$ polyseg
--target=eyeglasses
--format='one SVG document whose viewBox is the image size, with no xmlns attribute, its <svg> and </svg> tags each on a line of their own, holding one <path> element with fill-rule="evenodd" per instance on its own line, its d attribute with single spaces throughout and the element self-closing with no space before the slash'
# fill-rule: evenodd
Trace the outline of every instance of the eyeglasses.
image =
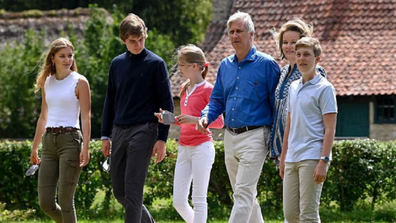
<svg viewBox="0 0 396 223">
<path fill-rule="evenodd" d="M 33 176 L 38 169 L 39 169 L 39 165 L 35 164 L 33 165 L 26 171 L 25 175 L 28 176 Z"/>
<path fill-rule="evenodd" d="M 104 161 L 102 165 L 103 169 L 105 172 L 109 172 L 110 170 L 110 163 L 111 159 L 110 156 L 107 156 L 106 160 Z"/>
</svg>

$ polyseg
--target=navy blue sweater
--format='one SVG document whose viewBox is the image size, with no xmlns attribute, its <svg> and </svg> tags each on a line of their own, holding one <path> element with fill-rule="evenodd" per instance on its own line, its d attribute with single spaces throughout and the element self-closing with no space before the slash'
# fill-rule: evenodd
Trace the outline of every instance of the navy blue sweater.
<svg viewBox="0 0 396 223">
<path fill-rule="evenodd" d="M 160 108 L 173 112 L 174 107 L 170 87 L 170 83 L 166 63 L 158 56 L 145 48 L 140 54 L 134 55 L 128 51 L 114 58 L 111 63 L 109 73 L 107 92 L 104 105 L 102 121 L 101 136 L 111 136 L 113 126 L 125 126 L 149 122 L 156 122 L 159 120 L 154 116 L 154 112 L 159 112 Z M 158 140 L 166 141 L 168 135 L 169 129 L 168 125 L 159 124 L 158 131 Z"/>
</svg>

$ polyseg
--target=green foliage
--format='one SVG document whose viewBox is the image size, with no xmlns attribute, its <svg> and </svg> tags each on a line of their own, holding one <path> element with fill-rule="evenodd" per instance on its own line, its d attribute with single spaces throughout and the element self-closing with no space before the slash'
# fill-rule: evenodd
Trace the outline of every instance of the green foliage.
<svg viewBox="0 0 396 223">
<path fill-rule="evenodd" d="M 41 66 L 41 62 L 45 49 L 44 43 L 45 31 L 39 33 L 29 30 L 26 33 L 24 42 L 6 45 L 4 49 L 0 49 L 2 57 L 0 61 L 0 85 L 4 88 L 0 93 L 0 138 L 33 138 L 36 122 L 40 113 L 41 99 L 41 93 L 34 94 L 34 85 L 36 76 Z M 91 17 L 86 23 L 84 34 L 84 38 L 80 39 L 73 32 L 71 25 L 60 34 L 69 38 L 75 46 L 75 56 L 79 73 L 87 77 L 91 88 L 91 110 L 92 138 L 99 138 L 100 134 L 103 105 L 107 87 L 109 65 L 114 57 L 126 51 L 126 47 L 122 43 L 119 37 L 119 25 L 125 16 L 114 6 L 113 11 L 112 20 L 108 21 L 103 10 L 93 5 L 91 8 Z M 156 29 L 151 29 L 148 33 L 148 37 L 146 41 L 146 47 L 163 58 L 168 65 L 172 67 L 171 60 L 175 45 L 170 35 L 161 33 Z"/>
<path fill-rule="evenodd" d="M 106 92 L 107 86 L 109 65 L 114 57 L 124 52 L 126 47 L 122 45 L 118 37 L 118 33 L 114 33 L 118 28 L 120 17 L 119 13 L 114 15 L 112 24 L 107 22 L 102 9 L 91 7 L 91 18 L 86 23 L 83 41 L 75 41 L 76 49 L 76 56 L 79 72 L 87 78 L 90 84 L 91 90 L 91 113 L 92 137 L 100 138 L 101 120 L 104 100 Z"/>
<path fill-rule="evenodd" d="M 28 10 L 23 12 L 22 15 L 22 16 L 26 18 L 31 17 L 41 17 L 43 16 L 43 12 L 40 10 L 36 10 L 32 9 L 34 10 Z"/>
<path fill-rule="evenodd" d="M 22 221 L 31 218 L 36 211 L 36 210 L 29 209 L 27 210 L 17 210 L 11 211 L 4 209 L 6 208 L 6 204 L 0 202 L 0 222 L 20 221 Z"/>
<path fill-rule="evenodd" d="M 330 201 L 334 201 L 344 211 L 348 211 L 353 210 L 358 201 L 370 197 L 372 198 L 371 206 L 374 208 L 375 203 L 382 201 L 388 201 L 395 198 L 396 189 L 394 185 L 396 173 L 396 164 L 395 166 L 396 157 L 395 142 L 381 142 L 374 140 L 347 140 L 334 143 L 333 158 L 328 175 L 328 179 L 325 184 L 322 194 L 322 198 L 326 204 L 330 204 Z"/>
<path fill-rule="evenodd" d="M 326 210 L 323 214 L 324 220 L 340 210 L 346 215 L 340 216 L 339 220 L 347 219 L 351 214 L 350 210 L 365 210 L 368 214 L 363 215 L 355 213 L 363 221 L 369 219 L 377 221 L 392 221 L 396 219 L 395 204 L 395 197 L 396 189 L 393 184 L 396 180 L 395 163 L 396 146 L 394 142 L 380 142 L 372 140 L 335 141 L 332 165 L 322 193 L 322 202 L 321 209 Z M 25 178 L 24 173 L 30 165 L 29 161 L 31 142 L 13 142 L 5 141 L 0 144 L 0 186 L 0 202 L 7 204 L 7 210 L 26 210 L 39 210 L 37 198 L 37 175 Z M 93 219 L 105 217 L 122 218 L 123 214 L 122 209 L 116 207 L 112 193 L 109 173 L 103 172 L 101 164 L 105 160 L 100 150 L 101 146 L 101 141 L 91 141 L 91 157 L 90 164 L 83 169 L 77 189 L 75 199 L 76 209 L 80 218 Z M 176 140 L 167 140 L 167 157 L 162 163 L 150 165 L 145 188 L 144 201 L 156 218 L 176 220 L 180 218 L 172 206 L 173 175 L 176 161 L 177 145 Z M 212 170 L 208 195 L 209 219 L 224 219 L 228 217 L 232 206 L 232 193 L 224 163 L 224 145 L 222 141 L 215 141 L 216 157 Z M 277 169 L 273 162 L 267 160 L 263 168 L 258 187 L 258 198 L 266 218 L 281 219 L 282 213 L 282 183 Z M 44 215 L 41 211 L 36 211 L 36 216 L 40 217 Z M 98 194 L 102 197 L 98 203 L 97 198 Z M 363 202 L 367 203 L 364 205 L 357 205 Z"/>
<path fill-rule="evenodd" d="M 105 159 L 101 151 L 101 141 L 91 141 L 90 145 L 91 149 L 90 158 L 90 164 L 83 168 L 80 177 L 79 184 L 76 190 L 75 200 L 75 204 L 77 208 L 78 215 L 82 217 L 90 217 L 94 216 L 101 217 L 114 217 L 115 213 L 110 211 L 114 210 L 110 206 L 110 202 L 107 202 L 111 199 L 112 191 L 110 177 L 109 173 L 103 171 L 102 164 Z M 96 206 L 101 208 L 93 209 L 91 208 L 96 196 L 99 191 L 105 192 L 105 198 L 101 204 Z"/>
<path fill-rule="evenodd" d="M 136 1 L 132 0 L 89 0 L 85 1 L 71 0 L 67 1 L 45 0 L 32 0 L 28 1 L 20 0 L 0 0 L 0 8 L 10 11 L 20 11 L 27 10 L 23 15 L 38 17 L 43 16 L 41 10 L 72 9 L 80 7 L 89 7 L 89 5 L 94 4 L 98 7 L 104 8 L 110 11 L 119 11 L 125 15 L 132 12 L 140 16 L 146 23 L 150 30 L 157 30 L 160 34 L 165 35 L 172 39 L 172 43 L 177 46 L 189 43 L 198 44 L 203 40 L 206 30 L 212 18 L 212 0 L 175 0 L 171 1 L 155 0 Z"/>
<path fill-rule="evenodd" d="M 159 56 L 164 59 L 168 66 L 168 71 L 172 65 L 172 56 L 174 52 L 175 48 L 175 46 L 170 35 L 161 34 L 158 30 L 154 29 L 148 31 L 148 36 L 146 40 L 146 48 L 147 48 L 155 53 Z"/>
<path fill-rule="evenodd" d="M 11 210 L 15 210 L 19 209 L 23 210 L 27 208 L 38 210 L 37 199 L 37 175 L 30 177 L 25 177 L 25 172 L 30 166 L 29 162 L 31 142 L 27 141 L 23 142 L 13 142 L 5 141 L 0 144 L 0 173 L 2 173 L 0 177 L 0 202 L 7 204 L 7 209 Z"/>
<path fill-rule="evenodd" d="M 134 1 L 132 9 L 133 12 L 141 17 L 145 22 L 149 29 L 155 29 L 162 33 L 167 35 L 172 38 L 173 42 L 176 46 L 183 45 L 190 43 L 195 44 L 199 44 L 203 39 L 206 32 L 206 29 L 210 22 L 212 17 L 211 14 L 212 4 L 212 0 L 176 0 L 172 1 L 152 0 L 148 0 L 144 1 Z"/>
<path fill-rule="evenodd" d="M 384 203 L 377 208 L 375 209 L 374 216 L 375 220 L 378 221 L 395 222 L 396 220 L 396 200 L 392 200 Z"/>
<path fill-rule="evenodd" d="M 0 202 L 7 204 L 7 210 L 26 210 L 28 209 L 39 210 L 37 192 L 37 187 L 38 173 L 30 177 L 24 176 L 25 172 L 30 166 L 29 160 L 30 154 L 31 142 L 27 141 L 23 142 L 15 142 L 5 141 L 0 144 L 0 163 L 3 163 L 0 167 L 1 176 L 0 177 Z M 80 177 L 79 184 L 76 190 L 75 203 L 79 216 L 111 216 L 112 213 L 107 213 L 109 204 L 104 200 L 102 213 L 97 213 L 97 210 L 91 210 L 91 206 L 98 191 L 104 191 L 109 200 L 111 196 L 111 184 L 109 174 L 103 171 L 101 164 L 104 159 L 103 155 L 100 150 L 101 146 L 101 142 L 97 141 L 91 141 L 91 157 L 90 164 L 85 167 L 81 173 Z M 43 216 L 43 212 L 37 211 L 38 216 Z"/>
<path fill-rule="evenodd" d="M 207 200 L 209 208 L 208 211 L 208 215 L 212 218 L 221 219 L 226 216 L 228 216 L 231 210 L 233 204 L 232 197 L 232 189 L 229 180 L 226 168 L 224 162 L 224 141 L 214 141 L 215 151 L 215 161 L 212 168 L 208 190 L 208 196 Z"/>
<path fill-rule="evenodd" d="M 168 158 L 161 162 L 155 165 L 150 165 L 149 168 L 148 178 L 146 181 L 145 194 L 144 199 L 146 205 L 152 205 L 155 199 L 162 198 L 169 198 L 172 196 L 173 180 L 174 169 L 176 161 L 175 154 L 177 154 L 177 144 L 175 140 L 167 140 L 167 149 L 168 157 L 170 156 L 172 158 Z"/>
<path fill-rule="evenodd" d="M 7 138 L 32 137 L 41 102 L 40 98 L 35 95 L 33 85 L 37 73 L 40 67 L 37 62 L 43 51 L 43 33 L 36 33 L 29 29 L 25 36 L 24 42 L 13 46 L 7 46 L 1 51 L 0 70 L 0 86 L 2 86 L 2 91 L 0 91 L 0 137 Z"/>
</svg>

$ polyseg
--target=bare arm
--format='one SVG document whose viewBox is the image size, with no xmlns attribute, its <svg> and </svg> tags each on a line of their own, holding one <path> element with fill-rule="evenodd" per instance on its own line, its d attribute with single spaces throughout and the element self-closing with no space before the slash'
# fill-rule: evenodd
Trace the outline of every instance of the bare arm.
<svg viewBox="0 0 396 223">
<path fill-rule="evenodd" d="M 79 99 L 81 111 L 81 116 L 83 140 L 83 148 L 80 154 L 80 167 L 86 166 L 89 162 L 90 158 L 89 150 L 89 146 L 91 135 L 91 95 L 89 83 L 85 78 L 83 78 L 79 80 L 79 81 L 77 89 L 78 92 L 77 92 Z"/>
<path fill-rule="evenodd" d="M 47 122 L 48 116 L 48 107 L 45 98 L 45 92 L 43 88 L 42 87 L 41 93 L 42 91 L 42 97 L 41 112 L 39 118 L 37 122 L 35 134 L 32 146 L 30 160 L 32 164 L 38 164 L 42 161 L 41 160 L 38 155 L 38 148 L 40 144 L 42 139 L 42 135 L 44 134 L 45 130 L 45 126 Z"/>
<path fill-rule="evenodd" d="M 290 128 L 291 121 L 290 112 L 288 112 L 286 128 L 284 132 L 284 134 L 282 146 L 282 150 L 280 164 L 280 175 L 283 180 L 284 176 L 285 160 L 287 154 L 288 148 L 288 140 L 289 136 Z"/>
<path fill-rule="evenodd" d="M 329 156 L 332 148 L 335 135 L 336 121 L 336 113 L 331 113 L 323 115 L 323 119 L 325 130 L 325 132 L 323 142 L 323 146 L 321 156 Z M 316 168 L 313 176 L 316 183 L 321 183 L 325 181 L 326 179 L 328 168 L 328 164 L 326 163 L 322 160 L 320 160 Z"/>
</svg>

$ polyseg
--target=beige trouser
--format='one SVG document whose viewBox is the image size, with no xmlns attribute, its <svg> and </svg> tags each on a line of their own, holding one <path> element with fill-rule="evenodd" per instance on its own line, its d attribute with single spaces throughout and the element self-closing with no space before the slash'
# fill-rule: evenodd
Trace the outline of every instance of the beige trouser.
<svg viewBox="0 0 396 223">
<path fill-rule="evenodd" d="M 319 208 L 320 200 L 323 184 L 324 183 L 319 184 L 315 183 L 313 178 L 313 174 L 319 161 L 317 160 L 307 160 L 299 162 L 285 162 L 285 168 L 283 184 L 283 204 L 285 219 L 290 223 L 302 223 L 306 222 L 313 223 L 320 223 Z"/>
<path fill-rule="evenodd" d="M 270 128 L 264 127 L 239 134 L 235 134 L 225 131 L 225 162 L 228 174 L 233 191 L 234 203 L 229 221 L 229 223 L 263 223 L 264 221 L 261 213 L 261 209 L 256 198 L 257 194 L 257 185 L 266 156 L 268 152 L 268 143 Z"/>
</svg>

